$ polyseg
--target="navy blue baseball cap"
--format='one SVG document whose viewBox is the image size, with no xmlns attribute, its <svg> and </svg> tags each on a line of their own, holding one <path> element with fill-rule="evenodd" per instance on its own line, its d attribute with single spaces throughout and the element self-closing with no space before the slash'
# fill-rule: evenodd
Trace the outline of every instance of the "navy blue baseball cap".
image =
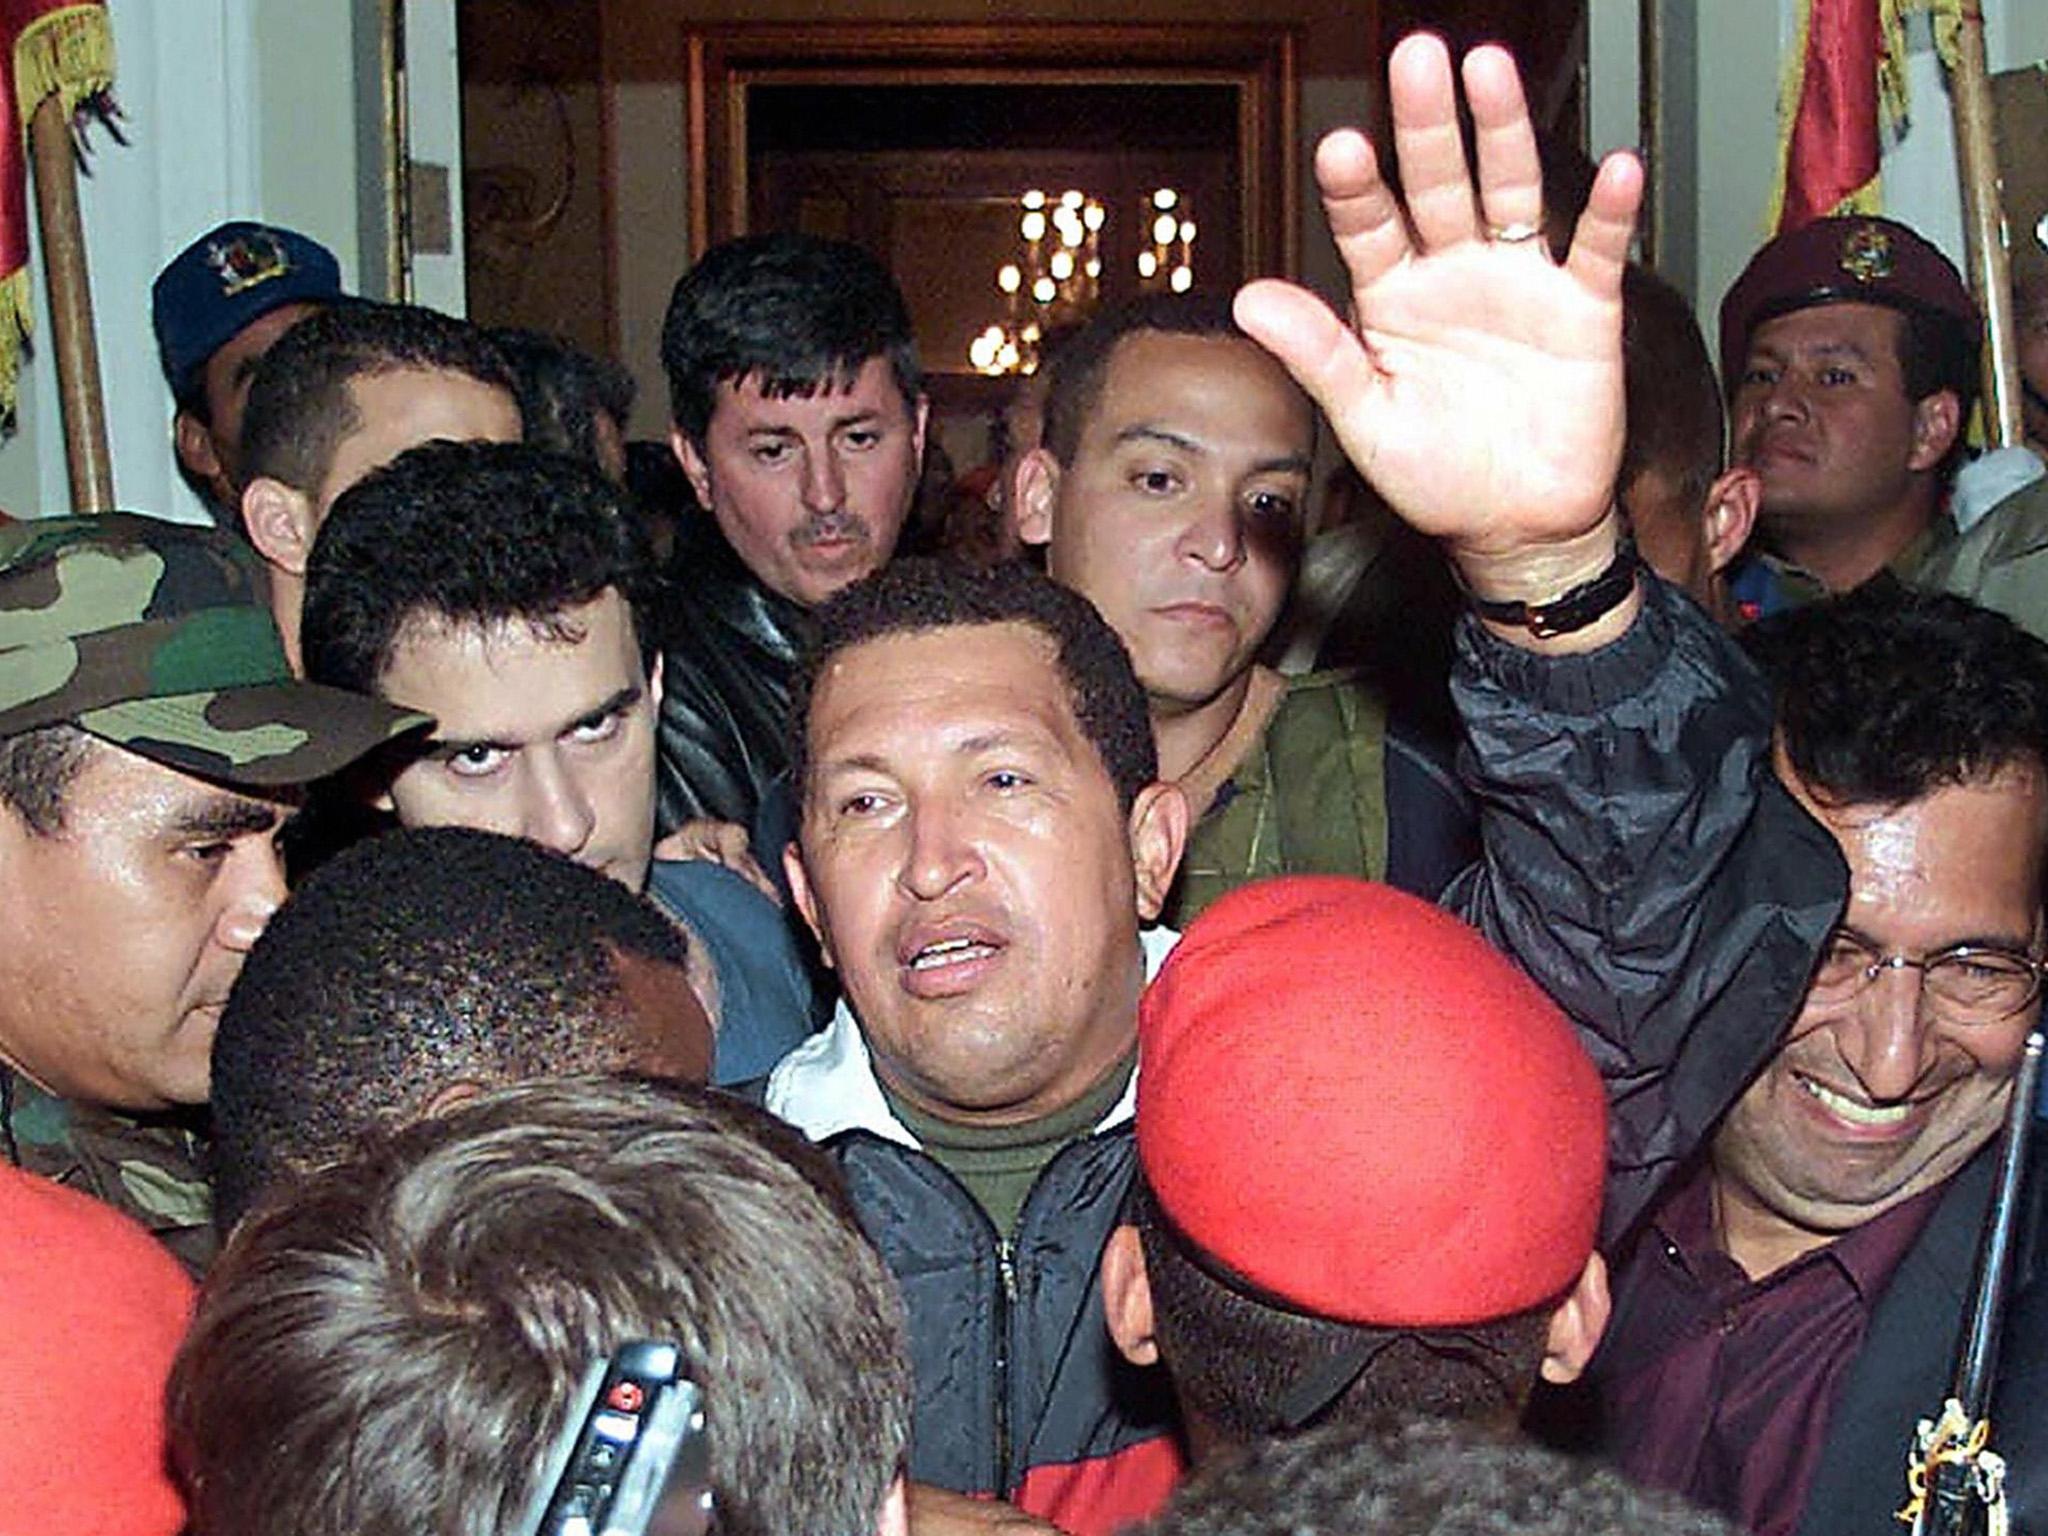
<svg viewBox="0 0 2048 1536">
<path fill-rule="evenodd" d="M 325 246 L 293 230 L 249 221 L 229 221 L 192 242 L 159 273 L 152 286 L 152 318 L 164 372 L 175 396 L 183 399 L 211 356 L 245 327 L 275 309 L 289 303 L 330 303 L 343 297 L 338 261 Z"/>
</svg>

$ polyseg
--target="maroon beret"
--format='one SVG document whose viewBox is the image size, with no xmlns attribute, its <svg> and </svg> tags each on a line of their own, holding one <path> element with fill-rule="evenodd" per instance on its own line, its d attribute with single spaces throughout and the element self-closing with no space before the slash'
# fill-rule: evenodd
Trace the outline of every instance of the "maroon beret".
<svg viewBox="0 0 2048 1536">
<path fill-rule="evenodd" d="M 1724 388 L 1732 392 L 1744 368 L 1752 331 L 1765 321 L 1795 310 L 1836 302 L 1862 302 L 1937 315 L 1955 322 L 1975 345 L 1981 326 L 1980 314 L 1958 270 L 1938 249 L 1904 224 L 1886 218 L 1860 215 L 1822 218 L 1773 239 L 1756 253 L 1723 300 L 1720 312 L 1720 361 Z"/>
<path fill-rule="evenodd" d="M 1473 930 L 1434 906 L 1387 887 L 1339 877 L 1291 877 L 1243 886 L 1215 903 L 1189 928 L 1141 1002 L 1137 1132 L 1142 1169 L 1161 1211 L 1183 1239 L 1248 1286 L 1303 1312 L 1350 1323 L 1413 1327 L 1460 1326 L 1507 1317 L 1562 1296 L 1579 1277 L 1593 1248 L 1605 1173 L 1605 1096 L 1598 1073 L 1565 1017 L 1540 989 Z"/>
</svg>

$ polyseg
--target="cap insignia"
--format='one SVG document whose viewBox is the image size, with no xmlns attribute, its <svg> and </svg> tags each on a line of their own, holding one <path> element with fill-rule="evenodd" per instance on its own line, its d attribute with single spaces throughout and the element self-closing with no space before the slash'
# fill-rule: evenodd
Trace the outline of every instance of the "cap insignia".
<svg viewBox="0 0 2048 1536">
<path fill-rule="evenodd" d="M 1839 262 L 1840 268 L 1860 283 L 1866 284 L 1889 277 L 1895 269 L 1891 235 L 1875 224 L 1863 223 L 1856 226 L 1844 239 Z"/>
<path fill-rule="evenodd" d="M 206 260 L 220 279 L 222 298 L 233 297 L 263 282 L 283 275 L 291 269 L 291 261 L 281 241 L 268 230 L 246 231 L 227 243 L 209 243 Z"/>
</svg>

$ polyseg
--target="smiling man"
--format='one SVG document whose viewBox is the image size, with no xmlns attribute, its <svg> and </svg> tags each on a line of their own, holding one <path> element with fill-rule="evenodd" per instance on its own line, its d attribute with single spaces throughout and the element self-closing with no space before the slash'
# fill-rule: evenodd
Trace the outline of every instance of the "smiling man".
<svg viewBox="0 0 2048 1536">
<path fill-rule="evenodd" d="M 285 895 L 277 835 L 299 789 L 426 718 L 293 678 L 260 591 L 255 559 L 231 536 L 124 513 L 18 524 L 0 530 L 0 934 L 0 1156 L 104 1200 L 142 1221 L 194 1270 L 211 1254 L 211 1225 L 192 1112 L 209 1098 L 209 1053 L 220 1014 L 247 952 Z"/>
<path fill-rule="evenodd" d="M 1789 599 L 1848 591 L 1886 570 L 1908 581 L 1953 533 L 1943 515 L 1943 501 L 1977 390 L 1978 312 L 1953 265 L 1916 232 L 1894 221 L 1861 216 L 1823 219 L 1771 241 L 1754 257 L 1723 300 L 1720 318 L 1722 383 L 1730 398 L 1732 458 L 1762 477 L 1759 534 L 1771 561 L 1749 561 L 1733 578 L 1737 600 L 1771 612 Z"/>
<path fill-rule="evenodd" d="M 677 283 L 665 322 L 661 349 L 674 411 L 671 446 L 709 519 L 682 542 L 673 565 L 676 590 L 662 642 L 670 681 L 661 713 L 660 815 L 663 827 L 707 817 L 752 828 L 764 793 L 785 769 L 791 692 L 801 634 L 811 608 L 889 560 L 912 503 L 923 454 L 927 409 L 909 315 L 887 270 L 856 246 L 794 233 L 744 238 L 715 247 Z"/>
<path fill-rule="evenodd" d="M 1842 848 L 1850 873 L 1849 901 L 1783 1042 L 1726 1117 L 1705 1166 L 1664 1201 L 1617 1275 L 1614 1322 L 1593 1370 L 1608 1448 L 1632 1475 L 1720 1509 L 1756 1532 L 1871 1530 L 1904 1499 L 1899 1464 L 1916 1418 L 1936 1411 L 1945 1391 L 1993 1173 L 1992 1154 L 2026 1036 L 2038 1019 L 2043 947 L 2042 883 L 2048 822 L 2048 649 L 2001 618 L 1954 598 L 1872 590 L 1801 610 L 1753 632 L 1752 646 L 1778 689 L 1778 775 Z"/>
<path fill-rule="evenodd" d="M 1145 688 L 1163 776 L 1180 787 L 1196 820 L 1166 918 L 1182 926 L 1227 890 L 1257 877 L 1314 872 L 1381 878 L 1432 899 L 1472 855 L 1471 818 L 1446 764 L 1388 723 L 1385 701 L 1352 673 L 1322 673 L 1289 679 L 1256 661 L 1284 606 L 1296 572 L 1317 430 L 1315 408 L 1278 362 L 1237 328 L 1224 301 L 1170 295 L 1136 302 L 1092 320 L 1061 353 L 1047 396 L 1045 440 L 1019 467 L 1019 530 L 1025 543 L 1045 545 L 1047 574 L 1090 600 L 1123 639 Z"/>
</svg>

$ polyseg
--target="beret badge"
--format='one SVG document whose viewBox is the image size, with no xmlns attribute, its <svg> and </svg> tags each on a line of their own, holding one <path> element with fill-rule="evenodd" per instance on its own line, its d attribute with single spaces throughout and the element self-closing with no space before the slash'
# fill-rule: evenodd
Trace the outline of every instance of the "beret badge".
<svg viewBox="0 0 2048 1536">
<path fill-rule="evenodd" d="M 1883 228 L 1871 223 L 1860 223 L 1848 232 L 1843 241 L 1839 266 L 1859 283 L 1868 284 L 1890 276 L 1894 268 L 1893 248 L 1890 235 Z"/>
</svg>

